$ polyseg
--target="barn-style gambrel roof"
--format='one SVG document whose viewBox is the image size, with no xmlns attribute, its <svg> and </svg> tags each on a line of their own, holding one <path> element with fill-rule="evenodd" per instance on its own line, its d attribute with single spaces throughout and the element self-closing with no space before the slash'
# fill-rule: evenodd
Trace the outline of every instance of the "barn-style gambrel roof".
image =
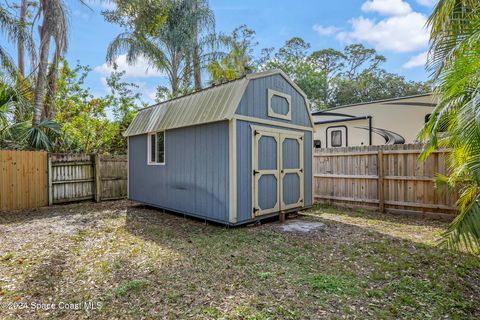
<svg viewBox="0 0 480 320">
<path fill-rule="evenodd" d="M 231 120 L 235 113 L 237 108 L 250 80 L 279 74 L 287 81 L 303 96 L 308 110 L 308 114 L 311 115 L 309 104 L 305 94 L 283 71 L 276 69 L 247 75 L 241 78 L 218 85 L 207 88 L 184 96 L 172 99 L 140 110 L 130 125 L 125 132 L 123 136 L 133 136 L 153 132 L 214 122 L 225 120 Z M 313 127 L 313 120 L 310 115 L 310 120 Z"/>
</svg>

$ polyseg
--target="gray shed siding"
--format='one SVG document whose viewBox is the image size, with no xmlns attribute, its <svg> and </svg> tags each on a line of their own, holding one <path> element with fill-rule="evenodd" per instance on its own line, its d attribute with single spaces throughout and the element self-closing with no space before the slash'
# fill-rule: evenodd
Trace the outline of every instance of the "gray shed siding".
<svg viewBox="0 0 480 320">
<path fill-rule="evenodd" d="M 270 76 L 251 80 L 248 85 L 237 109 L 236 114 L 281 122 L 309 127 L 312 126 L 306 105 L 303 96 L 292 87 L 280 74 Z M 268 116 L 267 92 L 269 88 L 274 90 L 285 93 L 291 96 L 292 121 Z"/>
<path fill-rule="evenodd" d="M 229 220 L 228 205 L 229 201 L 228 190 L 229 184 L 228 167 L 228 121 L 214 123 L 170 130 L 165 132 L 165 165 L 147 165 L 147 135 L 129 136 L 129 198 L 143 203 L 162 208 L 225 223 Z"/>
<path fill-rule="evenodd" d="M 236 129 L 237 135 L 237 223 L 243 223 L 252 219 L 252 138 L 251 125 L 270 127 L 276 128 L 284 130 L 290 130 L 283 127 L 266 125 L 265 124 L 243 121 L 238 120 Z M 304 203 L 306 207 L 313 205 L 312 204 L 312 133 L 309 131 L 302 131 L 304 134 Z M 272 158 L 276 156 L 276 151 L 272 154 Z M 300 131 L 291 129 L 293 131 Z"/>
</svg>

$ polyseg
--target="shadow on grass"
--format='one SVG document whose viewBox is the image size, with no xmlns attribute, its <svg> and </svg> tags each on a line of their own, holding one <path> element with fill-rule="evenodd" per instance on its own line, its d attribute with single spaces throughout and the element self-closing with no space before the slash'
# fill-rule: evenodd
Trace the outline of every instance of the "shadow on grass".
<svg viewBox="0 0 480 320">
<path fill-rule="evenodd" d="M 305 211 L 305 214 L 310 215 L 320 215 L 323 213 L 328 213 L 346 216 L 358 217 L 369 220 L 386 221 L 386 222 L 417 226 L 425 226 L 444 227 L 448 225 L 449 221 L 442 218 L 440 219 L 435 219 L 431 217 L 422 216 L 421 214 L 417 215 L 412 215 L 396 213 L 382 213 L 370 210 L 358 209 L 351 209 L 326 205 L 315 205 L 312 209 Z"/>
<path fill-rule="evenodd" d="M 98 203 L 90 201 L 75 202 L 73 203 L 56 205 L 33 209 L 28 209 L 13 211 L 8 211 L 0 212 L 0 225 L 5 225 L 19 223 L 33 222 L 38 220 L 56 218 L 56 217 L 67 218 L 78 215 L 82 215 L 83 219 L 103 219 L 102 215 L 94 218 L 92 214 L 98 213 L 99 210 L 113 210 L 127 207 L 131 203 L 127 200 L 122 200 L 120 201 L 109 201 Z"/>
</svg>

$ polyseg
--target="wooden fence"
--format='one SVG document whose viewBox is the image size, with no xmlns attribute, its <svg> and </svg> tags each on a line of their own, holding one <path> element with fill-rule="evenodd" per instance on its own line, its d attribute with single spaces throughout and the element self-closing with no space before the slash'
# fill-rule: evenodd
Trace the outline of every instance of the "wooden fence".
<svg viewBox="0 0 480 320">
<path fill-rule="evenodd" d="M 96 154 L 92 155 L 82 154 L 52 154 L 49 158 L 49 182 L 50 196 L 49 203 L 53 204 L 85 200 L 94 200 L 98 201 L 119 199 L 127 197 L 127 156 L 105 156 Z"/>
<path fill-rule="evenodd" d="M 47 178 L 48 174 L 47 157 L 47 152 L 20 151 L 0 150 L 0 211 L 40 207 L 48 204 L 48 182 Z"/>
<path fill-rule="evenodd" d="M 127 194 L 127 156 L 111 156 L 79 154 L 49 154 L 45 152 L 0 150 L 0 211 L 13 210 L 39 207 L 47 205 L 86 200 L 94 200 L 99 201 L 125 198 Z"/>
<path fill-rule="evenodd" d="M 417 161 L 422 145 L 407 145 L 354 147 L 323 149 L 317 150 L 314 155 L 314 192 L 316 202 L 351 207 L 363 207 L 382 211 L 417 213 L 453 214 L 457 211 L 455 205 L 456 195 L 436 190 L 434 178 L 437 173 L 448 174 L 448 168 L 446 159 L 448 150 L 437 150 L 425 161 Z"/>
</svg>

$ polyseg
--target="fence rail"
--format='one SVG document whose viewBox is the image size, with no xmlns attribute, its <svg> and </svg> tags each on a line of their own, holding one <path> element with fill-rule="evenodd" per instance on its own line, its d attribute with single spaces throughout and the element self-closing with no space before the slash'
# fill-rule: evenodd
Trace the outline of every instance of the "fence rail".
<svg viewBox="0 0 480 320">
<path fill-rule="evenodd" d="M 0 211 L 23 209 L 39 207 L 47 205 L 86 200 L 94 200 L 99 201 L 125 198 L 127 194 L 127 156 L 112 156 L 81 154 L 49 154 L 45 152 L 0 150 Z"/>
<path fill-rule="evenodd" d="M 455 213 L 457 208 L 455 207 L 456 195 L 451 193 L 441 192 L 435 189 L 435 174 L 448 174 L 447 157 L 448 150 L 436 150 L 426 161 L 416 161 L 421 152 L 422 144 L 405 145 L 354 147 L 323 149 L 317 150 L 314 154 L 314 180 L 315 200 L 320 203 L 332 204 L 353 207 L 363 207 L 385 211 L 397 211 L 422 213 L 449 214 Z"/>
</svg>

